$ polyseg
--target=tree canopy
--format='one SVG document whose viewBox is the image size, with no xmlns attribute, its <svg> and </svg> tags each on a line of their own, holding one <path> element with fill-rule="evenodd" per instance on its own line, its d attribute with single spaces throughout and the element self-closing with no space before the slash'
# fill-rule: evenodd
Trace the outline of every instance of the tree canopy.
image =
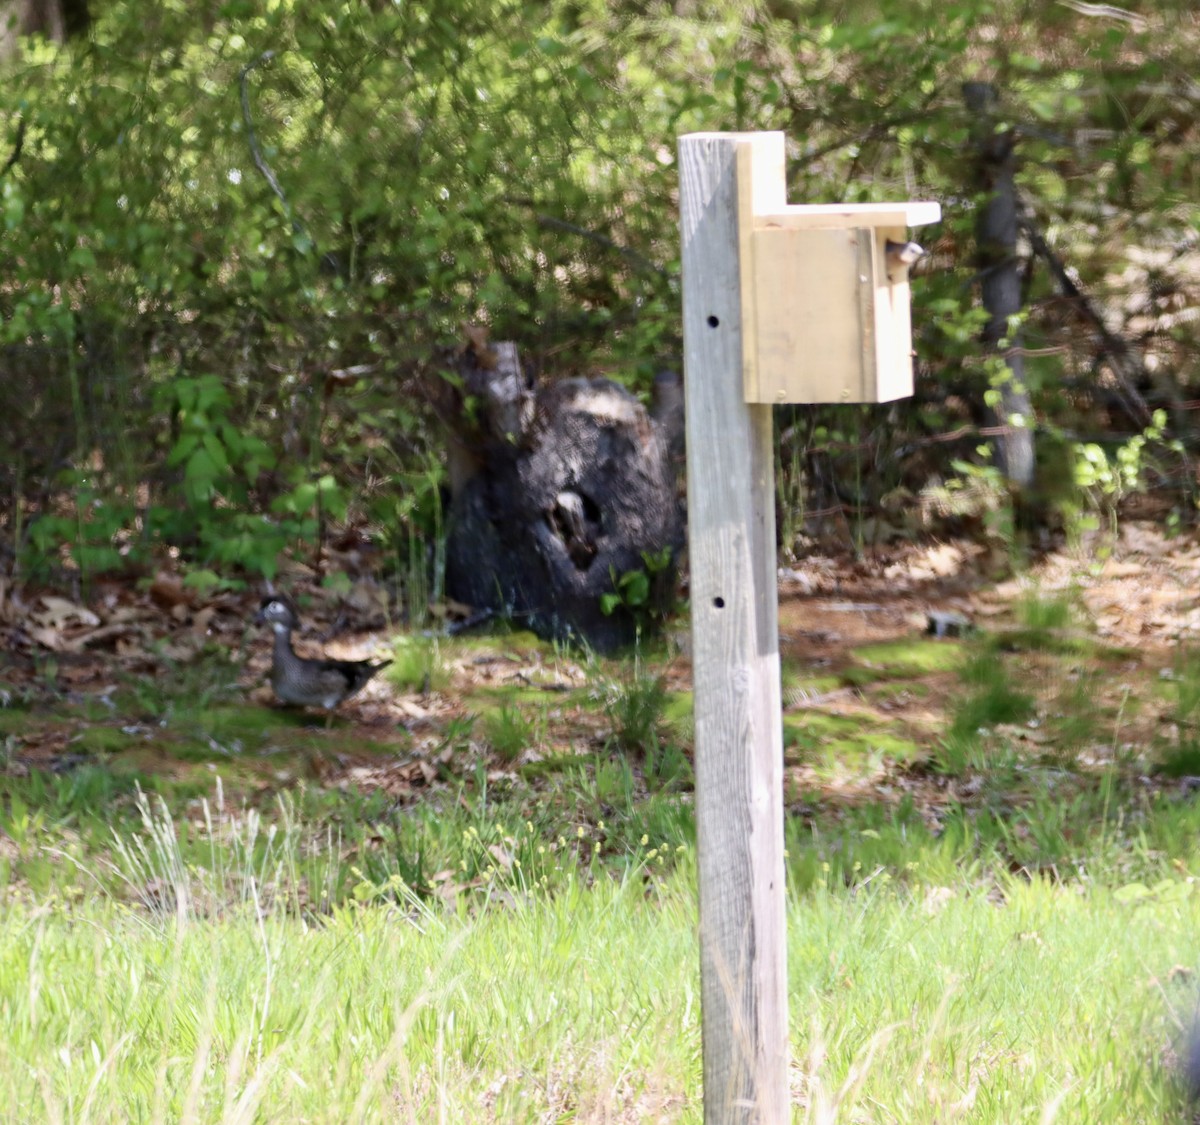
<svg viewBox="0 0 1200 1125">
<path fill-rule="evenodd" d="M 806 504 L 879 504 L 898 489 L 914 495 L 961 473 L 988 473 L 989 421 L 1011 376 L 1001 354 L 982 346 L 976 218 L 989 189 L 976 175 L 977 118 L 963 84 L 987 83 L 998 97 L 990 126 L 1015 146 L 1024 308 L 1011 326 L 1023 352 L 1031 415 L 999 421 L 1036 431 L 1043 482 L 1074 481 L 1069 507 L 1161 479 L 1190 511 L 1200 214 L 1196 158 L 1200 29 L 1190 4 L 1159 2 L 1138 13 L 1083 2 L 825 0 L 714 4 L 456 0 L 438 6 L 354 0 L 147 4 L 98 0 L 66 22 L 33 24 L 0 66 L 0 351 L 6 547 L 34 568 L 64 549 L 72 567 L 105 568 L 166 543 L 202 567 L 240 566 L 269 574 L 282 545 L 309 540 L 351 503 L 393 534 L 430 530 L 440 439 L 421 387 L 444 376 L 436 351 L 474 323 L 518 344 L 535 368 L 558 375 L 600 371 L 644 391 L 656 370 L 679 362 L 676 136 L 687 130 L 785 130 L 792 201 L 937 198 L 945 211 L 915 285 L 920 390 L 912 405 L 803 412 L 782 430 Z M 378 485 L 400 474 L 411 485 L 401 494 Z"/>
</svg>

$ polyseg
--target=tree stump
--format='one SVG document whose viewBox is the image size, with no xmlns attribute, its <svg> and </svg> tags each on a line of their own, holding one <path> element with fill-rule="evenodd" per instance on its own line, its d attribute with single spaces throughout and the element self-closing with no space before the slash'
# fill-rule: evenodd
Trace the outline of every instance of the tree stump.
<svg viewBox="0 0 1200 1125">
<path fill-rule="evenodd" d="M 446 589 L 455 600 L 511 618 L 546 638 L 579 640 L 603 652 L 630 643 L 671 601 L 683 531 L 672 453 L 683 427 L 678 378 L 660 377 L 655 386 L 663 408 L 652 416 L 634 396 L 612 380 L 572 378 L 534 388 L 524 375 L 513 343 L 489 344 L 475 333 L 471 344 L 455 355 L 438 410 L 449 431 L 451 500 L 448 517 Z M 622 576 L 642 570 L 650 584 L 627 583 L 622 600 L 604 597 L 619 592 Z"/>
</svg>

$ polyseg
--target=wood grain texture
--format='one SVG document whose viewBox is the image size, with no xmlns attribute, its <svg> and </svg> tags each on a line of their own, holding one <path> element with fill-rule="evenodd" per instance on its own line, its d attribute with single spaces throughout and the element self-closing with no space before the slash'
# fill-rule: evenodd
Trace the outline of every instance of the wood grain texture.
<svg viewBox="0 0 1200 1125">
<path fill-rule="evenodd" d="M 682 269 L 691 605 L 695 691 L 696 806 L 699 856 L 705 1122 L 783 1123 L 789 1120 L 782 795 L 782 740 L 777 611 L 771 406 L 746 404 L 743 395 L 743 282 L 739 267 L 739 212 L 751 205 L 739 191 L 738 152 L 782 167 L 782 134 L 695 134 L 680 138 Z"/>
<path fill-rule="evenodd" d="M 888 263 L 885 243 L 907 241 L 906 227 L 839 228 L 754 228 L 749 240 L 750 284 L 754 300 L 743 299 L 746 401 L 767 403 L 835 403 L 886 402 L 913 394 L 912 341 L 908 266 Z"/>
<path fill-rule="evenodd" d="M 894 203 L 785 205 L 768 213 L 760 208 L 755 218 L 755 226 L 761 229 L 789 229 L 834 228 L 851 229 L 860 227 L 897 226 L 901 227 L 916 226 L 937 222 L 941 213 L 940 203 L 932 201 L 909 201 Z"/>
<path fill-rule="evenodd" d="M 870 281 L 872 238 L 870 230 L 824 228 L 753 231 L 752 283 L 758 291 L 754 385 L 746 388 L 748 402 L 839 403 L 869 401 L 875 387 L 874 285 Z"/>
<path fill-rule="evenodd" d="M 885 402 L 913 395 L 913 342 L 911 326 L 911 304 L 908 266 L 901 264 L 889 264 L 886 252 L 887 241 L 902 244 L 908 240 L 907 230 L 902 226 L 893 228 L 875 228 L 872 273 L 875 285 L 873 308 L 874 320 L 877 330 L 874 337 L 875 357 L 874 362 L 875 380 L 868 401 Z"/>
</svg>

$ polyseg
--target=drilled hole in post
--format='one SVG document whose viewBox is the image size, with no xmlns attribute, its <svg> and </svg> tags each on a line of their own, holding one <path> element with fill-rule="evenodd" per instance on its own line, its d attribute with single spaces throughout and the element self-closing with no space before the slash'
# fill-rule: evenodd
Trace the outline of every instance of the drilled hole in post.
<svg viewBox="0 0 1200 1125">
<path fill-rule="evenodd" d="M 725 602 L 723 597 L 718 596 L 713 598 L 713 604 L 717 609 L 721 609 L 725 607 Z"/>
<path fill-rule="evenodd" d="M 715 328 L 719 326 L 720 322 L 719 318 L 715 315 L 709 315 L 707 318 L 707 323 L 710 327 Z"/>
</svg>

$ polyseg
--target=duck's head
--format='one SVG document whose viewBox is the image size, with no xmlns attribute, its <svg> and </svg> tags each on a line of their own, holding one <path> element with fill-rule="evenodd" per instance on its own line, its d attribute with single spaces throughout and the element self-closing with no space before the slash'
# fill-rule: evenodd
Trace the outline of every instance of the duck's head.
<svg viewBox="0 0 1200 1125">
<path fill-rule="evenodd" d="M 256 623 L 268 623 L 277 628 L 292 629 L 296 627 L 297 621 L 296 614 L 287 601 L 280 597 L 274 596 L 264 599 L 255 618 Z"/>
</svg>

